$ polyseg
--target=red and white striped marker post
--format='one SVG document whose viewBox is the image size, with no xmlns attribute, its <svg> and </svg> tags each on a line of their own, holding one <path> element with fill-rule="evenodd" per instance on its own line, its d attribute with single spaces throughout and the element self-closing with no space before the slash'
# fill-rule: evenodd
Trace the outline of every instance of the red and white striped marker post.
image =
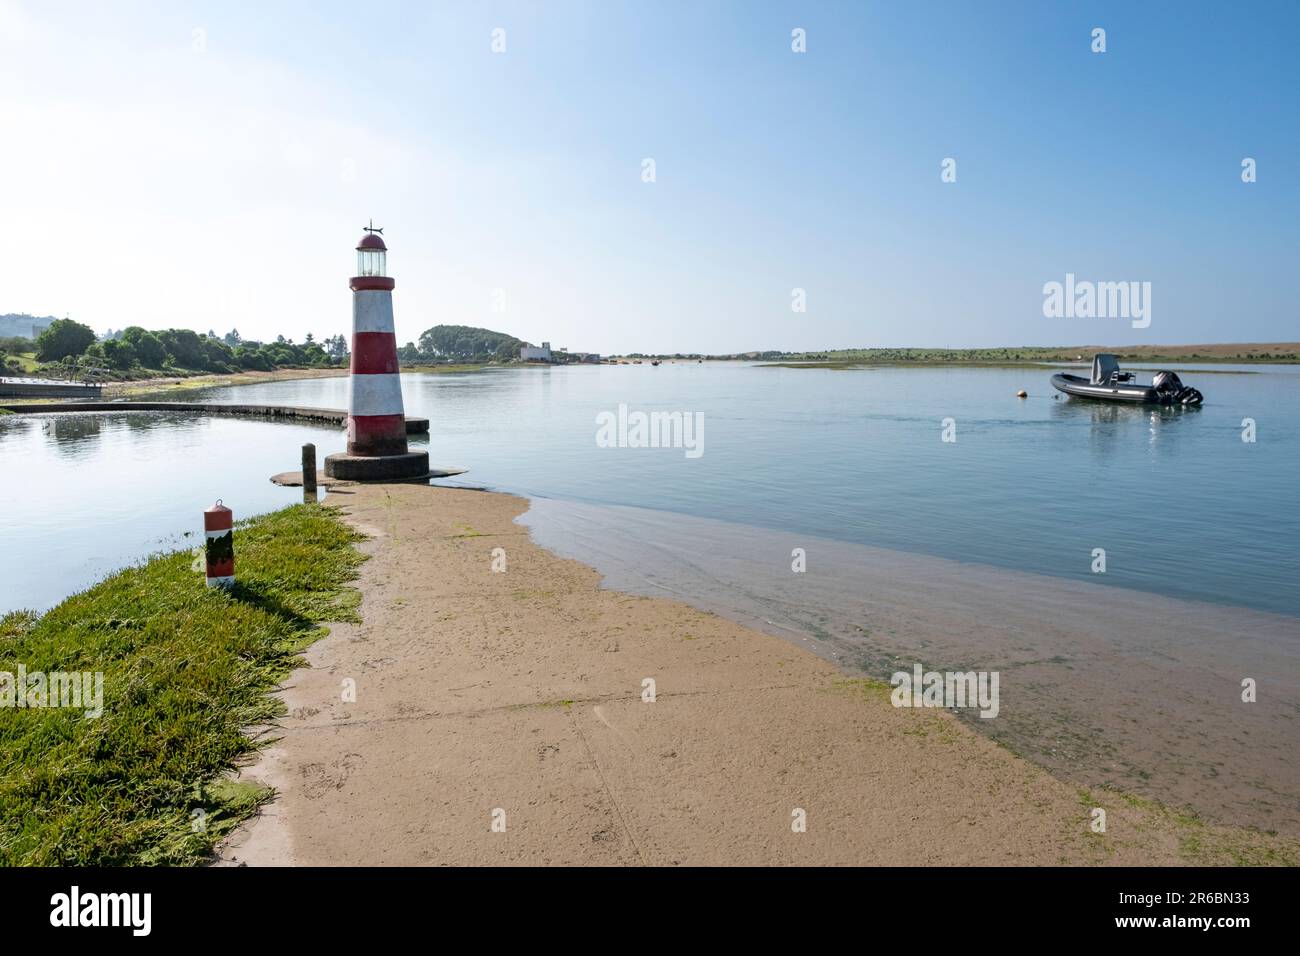
<svg viewBox="0 0 1300 956">
<path fill-rule="evenodd" d="M 206 569 L 206 583 L 208 587 L 230 587 L 234 585 L 233 512 L 218 499 L 214 506 L 205 510 L 204 515 Z"/>
<path fill-rule="evenodd" d="M 392 293 L 396 282 L 386 275 L 386 246 L 378 230 L 368 227 L 358 246 L 358 274 L 349 281 L 353 294 L 353 320 L 347 454 L 356 456 L 373 457 L 407 454 L 408 448 L 393 316 Z"/>
</svg>

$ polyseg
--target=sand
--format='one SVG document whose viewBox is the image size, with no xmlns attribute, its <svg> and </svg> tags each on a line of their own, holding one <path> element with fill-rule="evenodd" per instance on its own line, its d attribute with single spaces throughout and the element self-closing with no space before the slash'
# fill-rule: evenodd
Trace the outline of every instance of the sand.
<svg viewBox="0 0 1300 956">
<path fill-rule="evenodd" d="M 348 367 L 338 368 L 283 368 L 270 371 L 247 370 L 228 374 L 207 374 L 184 377 L 176 376 L 108 382 L 104 383 L 103 394 L 104 399 L 115 399 L 169 391 L 177 391 L 224 386 L 259 384 L 278 381 L 346 376 L 349 372 Z"/>
<path fill-rule="evenodd" d="M 289 714 L 272 731 L 278 738 L 243 775 L 273 785 L 278 796 L 218 851 L 224 865 L 376 865 L 1043 864 L 1228 862 L 1279 850 L 1290 858 L 1296 844 L 1260 834 L 1192 824 L 1155 806 L 1103 790 L 1090 797 L 968 728 L 945 711 L 894 708 L 884 687 L 859 680 L 792 643 L 668 599 L 604 590 L 594 569 L 543 550 L 516 521 L 528 502 L 503 494 L 415 485 L 334 487 L 327 498 L 369 537 L 360 581 L 362 623 L 335 625 L 282 690 Z M 1106 809 L 1106 833 L 1090 830 L 1093 805 Z M 493 572 L 494 549 L 504 549 L 506 571 Z M 347 681 L 355 681 L 355 700 L 344 700 Z M 654 681 L 654 701 L 644 699 L 647 678 Z"/>
<path fill-rule="evenodd" d="M 1300 835 L 1300 723 L 1300 619 L 1282 615 L 1007 569 L 642 508 L 537 498 L 521 519 L 539 545 L 597 567 L 605 586 L 630 593 L 670 597 L 799 644 L 847 671 L 884 679 L 919 662 L 936 669 L 998 671 L 1001 679 L 999 716 L 989 721 L 961 711 L 968 726 L 1078 786 L 1104 785 L 1195 812 L 1209 821 Z M 805 549 L 808 573 L 792 574 L 788 558 L 794 546 Z M 1249 675 L 1261 690 L 1254 703 L 1243 702 L 1241 680 Z"/>
</svg>

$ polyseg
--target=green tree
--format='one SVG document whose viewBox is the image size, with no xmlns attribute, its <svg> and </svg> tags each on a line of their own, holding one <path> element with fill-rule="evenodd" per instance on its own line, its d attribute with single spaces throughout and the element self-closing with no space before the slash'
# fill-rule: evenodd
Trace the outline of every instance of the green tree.
<svg viewBox="0 0 1300 956">
<path fill-rule="evenodd" d="M 448 325 L 440 325 L 428 329 L 420 335 L 418 345 L 421 353 L 452 361 L 501 361 L 519 358 L 519 348 L 526 343 L 510 335 L 483 328 Z"/>
<path fill-rule="evenodd" d="M 266 361 L 270 367 L 282 367 L 297 364 L 297 357 L 290 345 L 280 342 L 276 342 L 261 347 L 258 352 Z"/>
<path fill-rule="evenodd" d="M 331 363 L 328 353 L 320 343 L 311 343 L 302 345 L 301 350 L 304 363 L 313 367 L 321 367 L 330 365 Z"/>
<path fill-rule="evenodd" d="M 14 336 L 10 337 L 0 337 L 0 350 L 16 355 L 35 351 L 35 345 L 32 339 L 20 336 Z"/>
<path fill-rule="evenodd" d="M 122 331 L 120 340 L 131 348 L 138 363 L 145 368 L 154 369 L 161 369 L 166 359 L 167 353 L 160 339 L 153 333 L 139 326 L 131 326 Z"/>
<path fill-rule="evenodd" d="M 58 319 L 40 333 L 36 340 L 37 357 L 42 361 L 58 361 L 83 354 L 96 340 L 95 332 L 87 326 L 69 319 Z"/>
<path fill-rule="evenodd" d="M 211 371 L 224 372 L 234 371 L 236 365 L 233 350 L 220 339 L 211 337 L 200 338 L 200 347 L 203 354 L 203 368 Z"/>
<path fill-rule="evenodd" d="M 273 367 L 268 359 L 260 353 L 259 348 L 245 344 L 236 349 L 234 353 L 234 359 L 240 368 L 247 370 L 269 371 Z"/>
<path fill-rule="evenodd" d="M 174 366 L 186 369 L 200 369 L 206 367 L 205 355 L 198 335 L 190 329 L 166 329 L 157 334 Z"/>
<path fill-rule="evenodd" d="M 132 368 L 136 363 L 136 354 L 130 345 L 120 339 L 110 339 L 100 344 L 105 362 L 112 368 L 119 370 L 126 370 Z"/>
<path fill-rule="evenodd" d="M 342 334 L 340 334 L 326 340 L 326 350 L 331 360 L 337 363 L 341 362 L 347 358 L 349 354 L 349 343 Z"/>
</svg>

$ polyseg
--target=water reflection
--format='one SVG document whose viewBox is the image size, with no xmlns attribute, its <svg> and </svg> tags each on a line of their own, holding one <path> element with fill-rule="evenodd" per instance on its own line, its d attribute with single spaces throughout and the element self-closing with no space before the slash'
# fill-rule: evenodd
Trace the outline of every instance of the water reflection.
<svg viewBox="0 0 1300 956">
<path fill-rule="evenodd" d="M 53 415 L 39 420 L 40 428 L 45 438 L 54 442 L 59 450 L 76 451 L 71 446 L 78 442 L 98 436 L 103 428 L 103 419 L 96 415 L 74 416 L 68 415 Z"/>
<path fill-rule="evenodd" d="M 1145 435 L 1147 450 L 1153 453 L 1161 440 L 1169 440 L 1177 435 L 1175 430 L 1190 418 L 1201 414 L 1202 406 L 1174 406 L 1116 403 L 1068 398 L 1062 398 L 1052 402 L 1051 416 L 1053 420 L 1073 425 L 1087 423 L 1090 432 L 1089 451 L 1094 458 L 1101 459 L 1133 449 L 1133 436 L 1140 432 Z"/>
<path fill-rule="evenodd" d="M 202 511 L 219 497 L 236 509 L 236 518 L 250 517 L 301 500 L 301 491 L 270 484 L 270 475 L 299 468 L 301 444 L 314 442 L 320 456 L 342 450 L 342 430 L 276 422 L 175 413 L 117 412 L 0 418 L 0 607 L 0 613 L 20 607 L 44 610 L 66 595 L 90 585 L 104 575 L 155 552 L 185 546 L 185 535 L 201 528 Z"/>
<path fill-rule="evenodd" d="M 201 433 L 204 428 L 204 417 L 183 413 L 123 412 L 122 413 L 52 414 L 33 419 L 52 449 L 64 456 L 74 458 L 98 452 L 98 442 L 124 439 L 134 443 L 144 438 L 146 449 L 150 444 L 149 434 L 162 431 L 176 439 L 183 435 Z"/>
<path fill-rule="evenodd" d="M 1086 418 L 1093 426 L 1122 424 L 1145 421 L 1167 422 L 1178 421 L 1190 415 L 1201 414 L 1203 406 L 1154 405 L 1097 401 L 1084 399 L 1063 398 L 1052 402 L 1052 418 L 1071 421 Z"/>
</svg>

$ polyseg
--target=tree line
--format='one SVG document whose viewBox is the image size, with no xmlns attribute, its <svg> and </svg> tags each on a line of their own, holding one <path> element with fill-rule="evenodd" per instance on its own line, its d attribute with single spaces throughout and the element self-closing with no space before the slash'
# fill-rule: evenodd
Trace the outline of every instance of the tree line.
<svg viewBox="0 0 1300 956">
<path fill-rule="evenodd" d="M 0 340 L 0 351 L 15 354 L 34 352 L 39 363 L 127 373 L 138 372 L 199 372 L 232 373 L 248 370 L 266 371 L 287 367 L 327 367 L 339 364 L 348 358 L 348 342 L 341 334 L 318 342 L 310 332 L 301 344 L 279 336 L 273 343 L 243 339 L 235 329 L 220 337 L 213 330 L 204 335 L 188 329 L 167 329 L 151 331 L 135 325 L 109 333 L 101 340 L 90 327 L 69 319 L 55 320 L 34 339 L 14 338 Z"/>
<path fill-rule="evenodd" d="M 249 370 L 268 371 L 279 368 L 330 367 L 347 363 L 351 346 L 344 334 L 317 340 L 311 333 L 299 344 L 280 336 L 272 343 L 245 339 L 234 329 L 222 336 L 211 330 L 206 335 L 187 329 L 148 330 L 134 325 L 98 336 L 91 327 L 67 318 L 54 320 L 33 339 L 21 337 L 0 338 L 0 369 L 19 370 L 20 363 L 8 357 L 34 353 L 48 375 L 74 369 L 84 374 L 107 373 L 119 378 L 154 373 L 233 373 Z M 519 361 L 520 347 L 529 344 L 509 334 L 481 328 L 458 325 L 438 325 L 425 330 L 416 342 L 410 342 L 398 349 L 399 359 L 406 364 L 468 363 L 481 364 Z"/>
</svg>

